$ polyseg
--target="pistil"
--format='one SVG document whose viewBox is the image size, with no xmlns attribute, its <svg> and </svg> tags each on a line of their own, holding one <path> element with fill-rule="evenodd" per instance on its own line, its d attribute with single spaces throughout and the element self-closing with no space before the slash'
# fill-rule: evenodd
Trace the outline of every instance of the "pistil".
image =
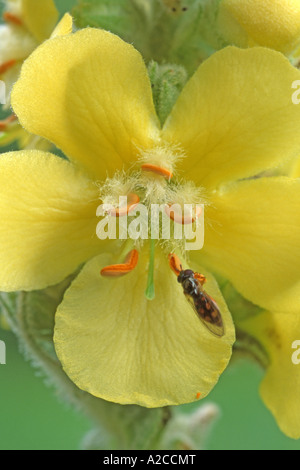
<svg viewBox="0 0 300 470">
<path fill-rule="evenodd" d="M 148 278 L 147 287 L 145 293 L 147 300 L 153 300 L 155 297 L 154 275 L 154 271 L 155 251 L 155 240 L 151 238 L 150 243 L 150 257 L 148 273 Z"/>
</svg>

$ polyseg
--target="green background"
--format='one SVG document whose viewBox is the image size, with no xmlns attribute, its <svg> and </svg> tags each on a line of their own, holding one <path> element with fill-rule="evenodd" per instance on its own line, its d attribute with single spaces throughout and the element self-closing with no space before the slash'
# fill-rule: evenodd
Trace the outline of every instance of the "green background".
<svg viewBox="0 0 300 470">
<path fill-rule="evenodd" d="M 7 365 L 0 365 L 0 450 L 78 449 L 82 438 L 91 428 L 91 424 L 88 419 L 78 413 L 56 398 L 54 390 L 46 385 L 44 379 L 36 373 L 29 363 L 25 361 L 19 350 L 16 339 L 11 332 L 0 330 L 0 340 L 5 341 L 7 352 Z M 222 411 L 220 418 L 216 423 L 207 442 L 207 448 L 213 450 L 227 450 L 300 449 L 300 442 L 288 439 L 280 432 L 272 416 L 264 406 L 259 397 L 259 384 L 263 375 L 256 365 L 242 362 L 229 368 L 222 376 L 219 383 L 207 399 L 201 403 L 213 402 L 219 405 Z M 66 11 L 74 4 L 74 0 L 56 0 L 57 5 L 62 13 Z M 180 407 L 186 411 L 190 411 L 194 406 L 188 405 Z"/>
<path fill-rule="evenodd" d="M 82 438 L 91 428 L 90 422 L 82 415 L 78 413 L 56 398 L 54 389 L 46 385 L 44 379 L 37 375 L 35 371 L 19 352 L 16 340 L 12 333 L 0 330 L 0 339 L 6 342 L 7 354 L 7 365 L 0 365 L 0 450 L 49 449 L 78 449 Z M 273 418 L 261 402 L 258 392 L 259 384 L 263 375 L 257 366 L 245 362 L 229 367 L 221 377 L 220 381 L 208 398 L 200 403 L 215 403 L 219 405 L 222 411 L 208 439 L 206 448 L 213 450 L 276 450 L 300 449 L 300 442 L 289 439 L 280 432 Z M 188 411 L 194 407 L 190 405 L 183 405 L 180 409 Z"/>
</svg>

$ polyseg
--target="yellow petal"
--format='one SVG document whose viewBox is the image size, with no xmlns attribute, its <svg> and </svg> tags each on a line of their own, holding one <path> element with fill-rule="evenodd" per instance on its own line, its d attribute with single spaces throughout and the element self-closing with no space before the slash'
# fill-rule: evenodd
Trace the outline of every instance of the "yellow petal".
<svg viewBox="0 0 300 470">
<path fill-rule="evenodd" d="M 49 38 L 57 23 L 59 15 L 53 0 L 22 0 L 22 17 L 26 25 L 29 30 L 37 40 L 37 41 L 41 42 Z"/>
<path fill-rule="evenodd" d="M 291 179 L 286 177 L 278 177 L 244 181 L 237 183 L 234 187 L 212 197 L 212 207 L 207 208 L 206 213 L 207 227 L 206 225 L 204 250 L 196 256 L 204 260 L 207 266 L 218 271 L 231 281 L 240 293 L 254 303 L 264 308 L 275 311 L 285 311 L 299 313 L 300 303 L 299 287 L 300 281 L 300 180 Z"/>
<path fill-rule="evenodd" d="M 222 0 L 220 7 L 219 20 L 219 25 L 221 32 L 228 41 L 240 46 L 245 47 L 255 45 L 259 45 L 275 49 L 284 53 L 288 53 L 292 51 L 300 41 L 300 4 L 299 0 Z"/>
<path fill-rule="evenodd" d="M 101 250 L 101 243 L 96 236 L 96 226 L 97 188 L 68 162 L 50 154 L 39 151 L 21 151 L 1 155 L 0 162 L 0 266 L 0 290 L 7 291 L 40 289 L 60 281 L 75 270 L 79 265 Z"/>
<path fill-rule="evenodd" d="M 300 403 L 299 399 L 300 391 L 300 364 L 293 364 L 293 360 L 299 360 L 300 330 L 300 316 L 286 313 L 276 313 L 278 314 L 264 312 L 264 313 L 241 323 L 241 327 L 259 341 L 265 349 L 269 356 L 270 363 L 261 386 L 261 394 L 265 403 L 276 419 L 281 430 L 290 437 L 296 439 L 300 439 Z M 299 343 L 294 345 L 295 340 Z"/>
<path fill-rule="evenodd" d="M 138 152 L 138 147 L 149 147 L 156 130 L 157 120 L 152 99 L 151 88 L 145 65 L 139 53 L 131 46 L 109 32 L 88 28 L 71 35 L 60 37 L 46 42 L 33 53 L 23 66 L 20 79 L 14 87 L 12 101 L 14 109 L 23 125 L 28 131 L 44 137 L 58 145 L 68 156 L 84 165 L 90 173 L 102 179 L 106 177 L 108 171 L 111 174 L 125 163 L 132 163 Z"/>
<path fill-rule="evenodd" d="M 234 329 L 230 315 L 214 279 L 209 274 L 207 290 L 217 301 L 222 312 L 226 330 L 226 336 L 219 338 L 210 333 L 197 317 L 184 295 L 175 275 L 171 271 L 166 259 L 158 252 L 156 262 L 155 278 L 156 296 L 154 300 L 147 301 L 144 294 L 147 282 L 147 256 L 143 254 L 136 269 L 131 273 L 121 278 L 107 279 L 100 277 L 99 272 L 102 267 L 113 262 L 113 258 L 107 255 L 102 255 L 90 261 L 83 269 L 68 291 L 56 315 L 55 340 L 57 354 L 67 374 L 78 387 L 98 397 L 123 404 L 135 403 L 147 407 L 158 407 L 195 401 L 198 393 L 204 398 L 210 391 L 227 365 L 231 354 L 231 347 L 234 341 Z"/>
<path fill-rule="evenodd" d="M 300 107 L 292 103 L 292 82 L 300 78 L 300 72 L 290 65 L 287 59 L 277 52 L 262 48 L 243 50 L 232 47 L 228 47 L 215 54 L 200 66 L 198 70 L 183 90 L 164 128 L 164 136 L 168 141 L 181 143 L 188 157 L 182 161 L 182 168 L 185 172 L 185 176 L 207 187 L 215 187 L 219 184 L 254 175 L 277 164 L 284 159 L 297 155 L 300 151 L 298 132 L 300 125 Z"/>
<path fill-rule="evenodd" d="M 300 178 L 300 159 L 299 157 L 293 161 L 289 170 L 289 175 L 293 178 Z"/>
<path fill-rule="evenodd" d="M 66 13 L 56 27 L 51 36 L 51 38 L 55 38 L 54 37 L 66 35 L 72 32 L 73 26 L 73 21 L 72 16 L 68 13 Z"/>
</svg>

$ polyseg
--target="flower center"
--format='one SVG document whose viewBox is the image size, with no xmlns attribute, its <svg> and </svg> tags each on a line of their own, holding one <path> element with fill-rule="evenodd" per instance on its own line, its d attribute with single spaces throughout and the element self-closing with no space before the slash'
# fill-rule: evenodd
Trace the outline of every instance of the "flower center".
<svg viewBox="0 0 300 470">
<path fill-rule="evenodd" d="M 147 239 L 150 246 L 148 280 L 145 294 L 147 299 L 152 300 L 154 296 L 154 281 L 155 247 L 158 242 L 166 252 L 166 256 L 170 253 L 177 252 L 185 257 L 186 239 L 193 239 L 187 233 L 195 235 L 199 227 L 203 222 L 204 206 L 207 202 L 203 188 L 199 188 L 192 183 L 179 179 L 175 164 L 184 156 L 179 150 L 168 147 L 158 147 L 145 151 L 141 151 L 137 166 L 130 173 L 122 172 L 116 173 L 113 178 L 109 178 L 100 188 L 100 198 L 103 203 L 104 215 L 108 224 L 111 219 L 119 219 L 120 223 L 124 229 L 124 219 L 128 231 L 130 242 L 127 241 L 128 251 L 120 263 L 103 268 L 101 272 L 102 276 L 121 276 L 130 272 L 136 267 L 138 259 L 138 251 Z M 128 237 L 120 237 L 121 231 L 119 227 L 119 238 L 125 239 Z"/>
</svg>

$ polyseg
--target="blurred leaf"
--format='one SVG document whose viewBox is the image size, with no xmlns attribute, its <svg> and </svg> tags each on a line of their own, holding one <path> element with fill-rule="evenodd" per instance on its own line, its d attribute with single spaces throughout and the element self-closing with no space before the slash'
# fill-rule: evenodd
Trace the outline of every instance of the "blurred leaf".
<svg viewBox="0 0 300 470">
<path fill-rule="evenodd" d="M 77 27 L 82 28 L 89 26 L 106 29 L 119 36 L 126 41 L 133 44 L 141 53 L 147 63 L 153 60 L 160 63 L 168 62 L 182 65 L 187 68 L 189 74 L 193 73 L 200 63 L 223 45 L 223 41 L 219 36 L 216 22 L 220 0 L 113 0 L 78 0 L 78 4 L 72 11 Z"/>
</svg>

